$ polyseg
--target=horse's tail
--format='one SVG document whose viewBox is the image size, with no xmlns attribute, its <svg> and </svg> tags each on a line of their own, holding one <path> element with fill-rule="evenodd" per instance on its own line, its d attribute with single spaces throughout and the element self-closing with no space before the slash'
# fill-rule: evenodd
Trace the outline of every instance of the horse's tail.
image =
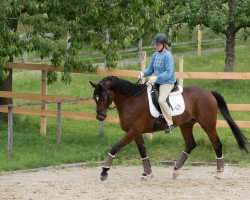
<svg viewBox="0 0 250 200">
<path fill-rule="evenodd" d="M 246 150 L 244 151 L 248 152 L 247 147 L 248 143 L 249 144 L 248 140 L 243 134 L 238 126 L 232 118 L 230 114 L 226 103 L 223 97 L 218 93 L 214 91 L 211 91 L 211 92 L 215 98 L 217 102 L 220 112 L 224 118 L 227 122 L 231 129 L 235 137 L 239 147 L 242 150 Z"/>
</svg>

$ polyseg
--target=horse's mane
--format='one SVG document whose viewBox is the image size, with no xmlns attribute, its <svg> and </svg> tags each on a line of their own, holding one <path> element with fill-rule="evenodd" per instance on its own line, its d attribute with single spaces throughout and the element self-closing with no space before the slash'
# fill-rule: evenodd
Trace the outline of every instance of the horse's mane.
<svg viewBox="0 0 250 200">
<path fill-rule="evenodd" d="M 146 84 L 140 84 L 132 83 L 126 80 L 118 78 L 119 77 L 113 76 L 107 76 L 109 77 L 105 77 L 102 81 L 104 81 L 104 82 L 108 80 L 111 82 L 110 88 L 108 89 L 115 91 L 122 92 L 122 93 L 135 95 L 142 91 L 143 89 L 147 87 Z"/>
</svg>

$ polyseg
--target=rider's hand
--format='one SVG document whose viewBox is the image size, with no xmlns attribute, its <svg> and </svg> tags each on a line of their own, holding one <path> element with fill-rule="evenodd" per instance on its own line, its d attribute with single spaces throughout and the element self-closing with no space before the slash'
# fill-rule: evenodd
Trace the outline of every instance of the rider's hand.
<svg viewBox="0 0 250 200">
<path fill-rule="evenodd" d="M 154 84 L 157 79 L 157 77 L 155 76 L 151 76 L 147 82 L 146 84 L 149 85 L 154 85 Z"/>
<path fill-rule="evenodd" d="M 144 74 L 142 71 L 138 76 L 138 78 L 141 78 L 139 79 L 143 78 Z"/>
<path fill-rule="evenodd" d="M 156 76 L 151 76 L 149 79 L 149 81 L 153 83 L 156 82 L 157 78 Z"/>
</svg>

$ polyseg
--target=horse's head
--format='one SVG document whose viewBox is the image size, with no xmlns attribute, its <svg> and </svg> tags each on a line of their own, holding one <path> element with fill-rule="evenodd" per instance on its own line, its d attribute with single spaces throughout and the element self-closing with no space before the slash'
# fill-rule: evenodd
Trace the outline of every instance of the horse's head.
<svg viewBox="0 0 250 200">
<path fill-rule="evenodd" d="M 100 121 L 104 121 L 105 120 L 107 116 L 107 112 L 109 109 L 112 102 L 112 99 L 108 92 L 107 86 L 105 80 L 101 80 L 98 84 L 92 83 L 90 80 L 90 83 L 94 89 L 93 97 L 95 101 L 96 105 L 96 110 L 97 116 L 96 114 L 96 119 Z"/>
</svg>

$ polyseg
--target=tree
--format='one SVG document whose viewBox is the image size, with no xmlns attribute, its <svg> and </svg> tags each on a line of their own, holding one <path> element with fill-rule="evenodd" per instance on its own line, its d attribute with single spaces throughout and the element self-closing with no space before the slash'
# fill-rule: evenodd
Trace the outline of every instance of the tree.
<svg viewBox="0 0 250 200">
<path fill-rule="evenodd" d="M 176 0 L 174 1 L 166 1 L 165 8 L 160 12 L 162 13 L 169 12 L 171 16 L 170 24 L 177 24 L 188 23 L 189 28 L 192 29 L 198 25 L 208 27 L 212 30 L 217 33 L 223 33 L 226 39 L 225 50 L 226 51 L 225 66 L 224 71 L 229 72 L 234 71 L 235 43 L 235 37 L 237 32 L 242 29 L 247 33 L 247 29 L 249 29 L 250 25 L 250 0 L 184 0 Z M 244 35 L 248 37 L 248 34 Z"/>
<path fill-rule="evenodd" d="M 66 81 L 70 80 L 69 74 L 67 66 L 70 65 L 74 67 L 81 67 L 90 70 L 94 70 L 96 69 L 87 63 L 81 64 L 83 65 L 77 63 L 75 51 L 78 47 L 73 44 L 69 49 L 66 48 L 66 44 L 60 42 L 61 39 L 65 39 L 68 29 L 68 25 L 72 21 L 67 21 L 61 13 L 62 13 L 60 1 L 44 1 L 32 0 L 28 1 L 22 0 L 1 0 L 0 3 L 0 78 L 0 90 L 7 91 L 12 91 L 12 69 L 4 69 L 7 60 L 13 61 L 13 57 L 22 55 L 24 51 L 30 52 L 35 51 L 42 58 L 48 57 L 52 56 L 51 63 L 56 66 L 63 64 L 65 70 L 63 70 L 62 79 Z M 51 69 L 48 74 L 48 81 L 51 83 L 56 80 L 57 76 L 55 72 Z M 12 99 L 0 98 L 0 104 L 8 104 L 12 103 Z M 25 27 L 25 32 L 20 38 L 20 32 L 17 31 L 20 24 Z M 1 113 L 0 118 L 4 118 L 7 116 L 2 114 Z"/>
<path fill-rule="evenodd" d="M 12 70 L 4 70 L 7 59 L 11 61 L 14 57 L 22 55 L 25 51 L 30 52 L 35 51 L 42 59 L 51 57 L 51 63 L 55 66 L 62 66 L 62 81 L 68 83 L 71 79 L 70 73 L 73 68 L 78 68 L 93 71 L 97 70 L 90 62 L 84 62 L 79 58 L 78 53 L 84 43 L 91 43 L 95 49 L 101 50 L 105 54 L 108 68 L 115 68 L 120 55 L 119 54 L 120 49 L 130 44 L 135 38 L 139 38 L 144 34 L 157 31 L 162 24 L 157 14 L 164 1 L 159 0 L 121 1 L 114 0 L 96 1 L 91 1 L 75 0 L 71 1 L 65 0 L 46 0 L 42 1 L 38 0 L 0 0 L 0 90 L 12 91 Z M 57 80 L 57 75 L 52 69 L 47 74 L 49 84 Z M 19 24 L 26 29 L 21 38 L 18 29 Z M 0 104 L 6 104 L 11 103 L 11 100 L 0 98 Z M 67 35 L 70 35 L 70 45 L 67 49 L 65 39 Z M 105 37 L 108 30 L 110 37 L 109 43 L 105 42 Z M 163 14 L 162 16 L 166 22 L 167 17 Z"/>
<path fill-rule="evenodd" d="M 105 54 L 108 68 L 115 68 L 120 57 L 120 49 L 128 46 L 133 41 L 140 38 L 145 34 L 159 31 L 160 27 L 167 18 L 165 15 L 160 18 L 156 15 L 163 4 L 163 1 L 159 0 L 122 1 L 112 0 L 107 0 L 103 1 L 91 1 L 85 5 L 83 14 L 76 16 L 77 20 L 77 28 L 81 30 L 81 34 L 78 34 L 77 40 L 91 43 L 95 49 L 102 51 Z M 106 41 L 106 37 L 107 31 L 109 34 L 109 42 Z M 163 21 L 160 20 L 164 17 Z"/>
</svg>

